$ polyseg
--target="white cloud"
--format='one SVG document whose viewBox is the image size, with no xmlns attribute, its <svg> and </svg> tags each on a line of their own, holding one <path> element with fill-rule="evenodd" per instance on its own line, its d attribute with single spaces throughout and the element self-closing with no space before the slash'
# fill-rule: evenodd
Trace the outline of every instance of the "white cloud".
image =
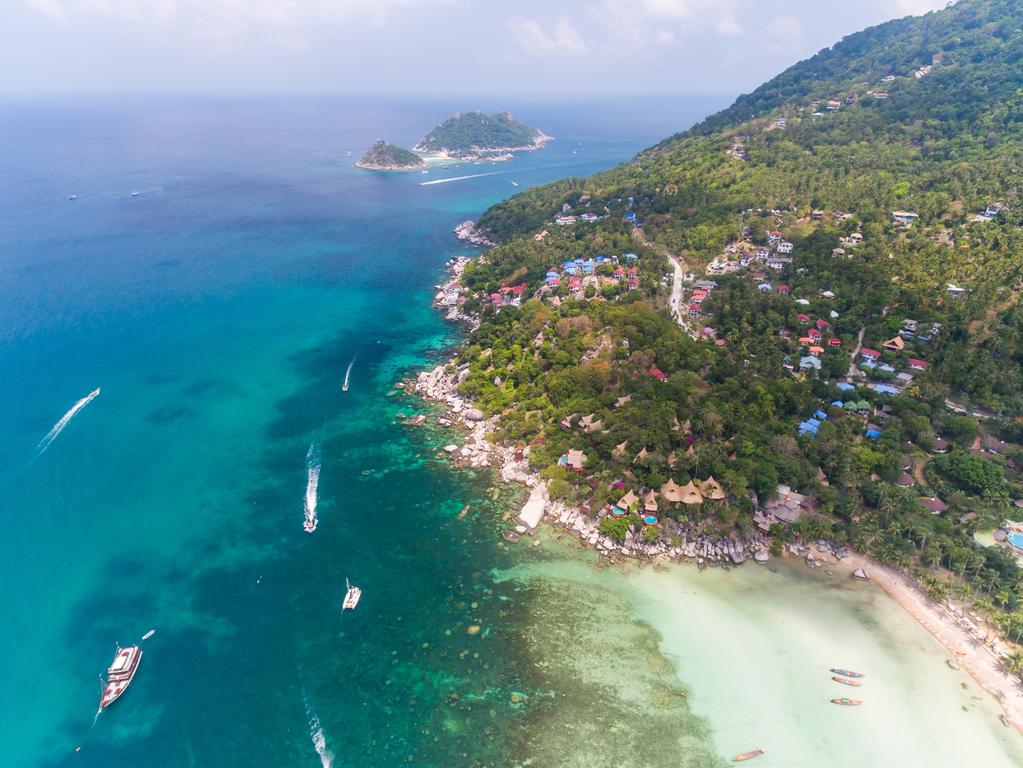
<svg viewBox="0 0 1023 768">
<path fill-rule="evenodd" d="M 687 19 L 695 12 L 714 4 L 706 0 L 641 0 L 636 5 L 651 17 L 665 19 Z"/>
<path fill-rule="evenodd" d="M 296 27 L 353 18 L 361 18 L 377 24 L 383 24 L 392 10 L 451 4 L 457 0 L 20 0 L 26 7 L 39 12 L 56 21 L 67 21 L 96 16 L 142 24 L 176 24 L 186 29 L 201 33 L 214 28 L 225 37 L 230 37 L 253 26 L 264 27 Z"/>
<path fill-rule="evenodd" d="M 950 4 L 950 0 L 894 0 L 893 9 L 893 17 L 898 17 L 908 15 L 920 15 L 933 10 L 938 10 L 943 8 Z"/>
<path fill-rule="evenodd" d="M 765 28 L 769 42 L 768 49 L 775 53 L 785 53 L 797 48 L 802 36 L 803 29 L 800 19 L 795 16 L 779 16 L 772 20 Z"/>
<path fill-rule="evenodd" d="M 57 22 L 67 22 L 67 15 L 62 0 L 22 0 L 23 4 L 29 8 L 42 14 Z"/>
<path fill-rule="evenodd" d="M 746 31 L 739 21 L 735 9 L 722 10 L 715 27 L 717 32 L 722 35 L 731 36 L 735 36 L 743 34 Z"/>
<path fill-rule="evenodd" d="M 586 53 L 589 49 L 586 43 L 575 29 L 567 18 L 563 17 L 556 21 L 551 32 L 547 33 L 537 21 L 520 17 L 515 17 L 508 22 L 508 28 L 514 40 L 525 53 L 536 56 L 577 55 Z"/>
</svg>

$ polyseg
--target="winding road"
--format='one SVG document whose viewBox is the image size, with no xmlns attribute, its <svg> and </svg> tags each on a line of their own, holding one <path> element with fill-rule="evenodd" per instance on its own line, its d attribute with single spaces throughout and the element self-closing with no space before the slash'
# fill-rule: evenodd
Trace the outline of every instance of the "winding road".
<svg viewBox="0 0 1023 768">
<path fill-rule="evenodd" d="M 699 334 L 689 323 L 687 314 L 682 311 L 683 278 L 685 273 L 686 265 L 681 258 L 662 248 L 646 240 L 643 230 L 637 227 L 633 231 L 633 237 L 644 246 L 657 251 L 671 262 L 673 269 L 673 279 L 671 295 L 669 301 L 669 310 L 680 327 L 693 338 L 697 339 Z"/>
</svg>

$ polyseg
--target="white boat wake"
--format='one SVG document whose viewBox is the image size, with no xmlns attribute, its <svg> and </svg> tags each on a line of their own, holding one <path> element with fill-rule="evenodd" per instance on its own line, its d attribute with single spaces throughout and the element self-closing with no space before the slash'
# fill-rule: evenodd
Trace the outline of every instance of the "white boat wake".
<svg viewBox="0 0 1023 768">
<path fill-rule="evenodd" d="M 345 374 L 344 381 L 342 387 L 342 392 L 347 392 L 349 388 L 349 379 L 351 371 L 357 359 L 358 355 L 355 355 L 350 362 L 347 367 Z"/>
<path fill-rule="evenodd" d="M 499 171 L 460 176 L 433 180 L 424 182 L 420 182 L 420 186 L 427 186 L 477 178 L 505 174 L 512 172 L 513 171 Z"/>
<path fill-rule="evenodd" d="M 325 738 L 321 724 L 317 716 L 303 690 L 303 700 L 309 722 L 309 727 L 313 745 L 321 761 L 322 768 L 331 768 L 333 763 L 334 755 L 327 749 Z"/>
<path fill-rule="evenodd" d="M 307 455 L 307 484 L 304 501 L 304 530 L 309 533 L 314 532 L 318 523 L 316 514 L 318 482 L 320 471 L 320 456 L 314 441 L 310 445 Z"/>
<path fill-rule="evenodd" d="M 97 388 L 88 395 L 76 402 L 68 412 L 58 421 L 44 438 L 39 443 L 36 450 L 36 455 L 40 455 L 47 449 L 73 418 L 93 400 L 100 395 L 100 388 Z"/>
</svg>

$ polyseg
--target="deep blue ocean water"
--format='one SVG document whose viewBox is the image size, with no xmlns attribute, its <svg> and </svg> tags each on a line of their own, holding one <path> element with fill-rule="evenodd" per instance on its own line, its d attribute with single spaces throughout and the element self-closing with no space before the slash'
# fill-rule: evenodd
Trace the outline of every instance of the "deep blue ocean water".
<svg viewBox="0 0 1023 768">
<path fill-rule="evenodd" d="M 512 694 L 531 691 L 518 640 L 524 619 L 514 596 L 487 575 L 511 557 L 494 533 L 500 506 L 487 475 L 450 471 L 438 457 L 439 436 L 403 428 L 394 417 L 418 406 L 391 388 L 409 370 L 436 363 L 459 337 L 428 305 L 446 259 L 466 251 L 451 236 L 453 226 L 529 185 L 609 167 L 721 106 L 720 100 L 478 105 L 513 112 L 557 138 L 546 149 L 498 166 L 460 166 L 417 174 L 380 174 L 355 170 L 353 161 L 377 137 L 408 145 L 453 111 L 478 106 L 451 100 L 129 98 L 117 101 L 7 102 L 0 111 L 0 593 L 5 603 L 0 643 L 8 694 L 0 700 L 0 742 L 5 766 L 303 766 L 320 765 L 313 738 L 318 730 L 336 765 L 504 765 L 523 715 Z M 130 690 L 91 727 L 104 671 L 118 643 L 135 642 L 151 628 L 140 670 Z M 311 536 L 301 531 L 309 446 L 320 456 L 319 529 Z M 40 454 L 37 445 L 64 413 L 97 386 L 103 389 Z M 358 612 L 339 616 L 346 575 L 365 589 Z M 498 174 L 426 187 L 421 181 L 492 171 Z M 354 357 L 350 392 L 339 391 L 346 367 Z"/>
</svg>

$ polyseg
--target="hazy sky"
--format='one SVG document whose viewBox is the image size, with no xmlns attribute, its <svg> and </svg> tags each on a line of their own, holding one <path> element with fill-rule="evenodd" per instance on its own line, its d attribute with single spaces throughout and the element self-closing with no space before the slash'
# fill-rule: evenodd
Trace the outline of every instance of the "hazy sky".
<svg viewBox="0 0 1023 768">
<path fill-rule="evenodd" d="M 310 91 L 319 92 L 577 94 L 640 92 L 729 94 L 746 91 L 795 62 L 864 27 L 894 18 L 943 7 L 945 0 L 0 0 L 0 91 Z"/>
</svg>

